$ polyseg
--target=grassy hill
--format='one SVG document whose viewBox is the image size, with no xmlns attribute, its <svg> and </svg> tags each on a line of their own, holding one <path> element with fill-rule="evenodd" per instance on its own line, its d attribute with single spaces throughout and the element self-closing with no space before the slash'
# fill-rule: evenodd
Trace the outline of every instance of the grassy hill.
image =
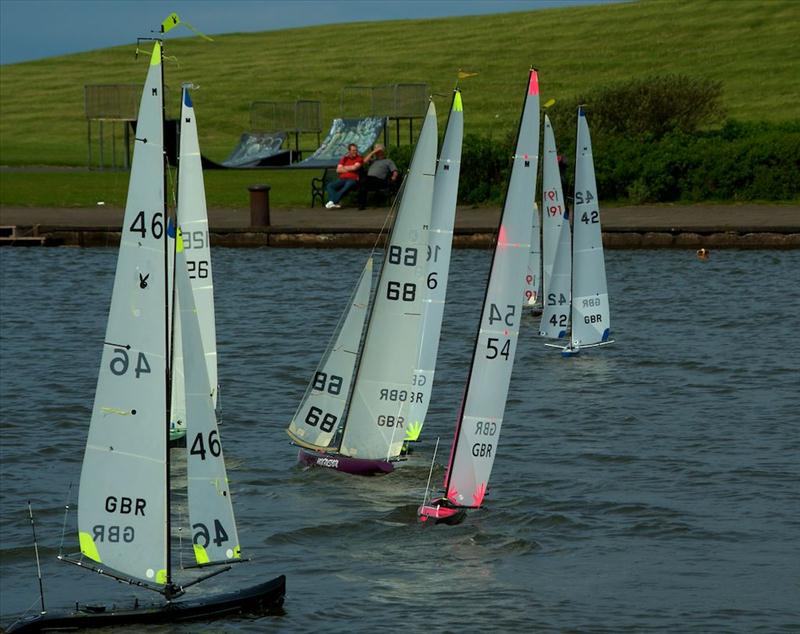
<svg viewBox="0 0 800 634">
<path fill-rule="evenodd" d="M 194 94 L 203 152 L 213 158 L 223 159 L 247 127 L 250 101 L 316 99 L 322 102 L 323 128 L 339 113 L 339 95 L 344 85 L 427 81 L 436 97 L 442 124 L 458 68 L 480 74 L 462 82 L 466 131 L 504 138 L 517 124 L 523 86 L 529 65 L 538 67 L 543 99 L 567 100 L 575 94 L 635 77 L 663 73 L 679 73 L 723 81 L 724 103 L 730 117 L 745 120 L 785 121 L 800 118 L 800 53 L 796 43 L 800 9 L 798 0 L 684 0 L 645 0 L 620 4 L 569 8 L 486 16 L 350 24 L 220 36 L 210 43 L 199 38 L 166 38 L 166 80 L 176 112 L 182 83 L 190 81 L 201 87 Z M 87 148 L 83 98 L 84 84 L 144 82 L 148 56 L 134 57 L 132 45 L 0 67 L 0 163 L 7 165 L 45 164 L 85 165 Z M 153 24 L 131 25 L 131 40 L 153 28 Z"/>
</svg>

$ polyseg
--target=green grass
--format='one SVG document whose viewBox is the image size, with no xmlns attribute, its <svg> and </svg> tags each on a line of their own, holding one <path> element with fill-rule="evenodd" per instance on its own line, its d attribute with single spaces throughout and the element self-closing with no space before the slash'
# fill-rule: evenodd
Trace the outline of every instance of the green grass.
<svg viewBox="0 0 800 634">
<path fill-rule="evenodd" d="M 177 111 L 181 83 L 189 81 L 201 86 L 194 94 L 203 152 L 213 159 L 224 159 L 247 126 L 250 101 L 313 99 L 322 101 L 323 128 L 339 113 L 340 89 L 345 85 L 424 81 L 430 84 L 443 125 L 450 93 L 459 68 L 480 74 L 462 82 L 466 131 L 503 139 L 516 126 L 528 66 L 539 68 L 542 98 L 566 101 L 574 95 L 634 77 L 666 73 L 680 73 L 722 81 L 724 88 L 724 104 L 730 117 L 745 120 L 783 121 L 800 118 L 800 48 L 796 44 L 800 5 L 796 0 L 703 0 L 643 0 L 639 2 L 484 16 L 323 26 L 279 31 L 218 36 L 212 44 L 197 37 L 167 40 L 165 74 L 172 98 L 169 110 Z M 83 98 L 84 84 L 144 82 L 148 55 L 134 59 L 133 45 L 5 66 L 0 73 L 0 163 L 8 165 L 86 165 L 87 148 Z M 208 177 L 210 200 L 233 200 L 236 189 L 252 176 L 228 172 Z M 3 174 L 0 204 L 36 204 L 37 192 L 26 193 L 22 176 Z M 283 177 L 268 171 L 266 180 L 302 184 L 301 190 L 287 195 L 274 186 L 273 196 L 297 203 L 307 200 L 309 174 Z M 65 192 L 64 204 L 84 200 L 78 185 L 66 185 L 70 178 L 85 185 L 101 177 L 69 175 L 51 190 Z M 148 31 L 152 24 L 131 25 L 131 40 Z M 60 181 L 53 175 L 42 176 L 42 182 Z"/>
<path fill-rule="evenodd" d="M 52 172 L 0 172 L 0 204 L 43 207 L 92 207 L 102 200 L 107 206 L 124 207 L 129 177 L 128 171 L 102 171 Z M 204 175 L 208 206 L 223 208 L 245 208 L 249 206 L 248 186 L 265 183 L 271 185 L 270 204 L 277 207 L 310 206 L 310 181 L 312 177 L 319 176 L 319 172 L 302 170 L 286 171 L 246 171 L 206 171 Z"/>
</svg>

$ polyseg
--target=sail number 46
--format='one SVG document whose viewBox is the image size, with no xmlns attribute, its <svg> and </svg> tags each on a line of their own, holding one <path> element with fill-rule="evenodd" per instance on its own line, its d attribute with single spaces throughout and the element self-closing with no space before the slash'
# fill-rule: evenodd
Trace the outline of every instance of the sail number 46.
<svg viewBox="0 0 800 634">
<path fill-rule="evenodd" d="M 201 546 L 206 549 L 211 541 L 211 535 L 208 527 L 202 523 L 196 523 L 191 526 L 196 531 L 193 536 L 193 543 Z M 218 519 L 214 519 L 214 536 L 213 543 L 218 547 L 230 539 L 222 524 Z"/>
<path fill-rule="evenodd" d="M 153 238 L 160 239 L 163 234 L 163 212 L 156 212 L 153 216 L 150 225 L 150 231 Z M 143 238 L 147 237 L 147 230 L 144 211 L 139 211 L 129 228 L 130 231 L 140 233 Z"/>
<path fill-rule="evenodd" d="M 117 348 L 113 351 L 115 356 L 111 359 L 109 366 L 112 373 L 117 376 L 122 376 L 129 370 L 129 357 L 127 351 L 121 348 Z M 142 374 L 151 372 L 151 367 L 144 353 L 139 352 L 137 358 L 135 370 L 135 376 L 138 380 Z"/>
<path fill-rule="evenodd" d="M 199 455 L 201 460 L 205 460 L 207 451 L 203 433 L 198 433 L 195 437 L 190 450 L 190 455 Z M 219 457 L 221 453 L 221 447 L 218 435 L 218 430 L 213 430 L 208 433 L 208 452 L 210 452 L 213 457 Z"/>
</svg>

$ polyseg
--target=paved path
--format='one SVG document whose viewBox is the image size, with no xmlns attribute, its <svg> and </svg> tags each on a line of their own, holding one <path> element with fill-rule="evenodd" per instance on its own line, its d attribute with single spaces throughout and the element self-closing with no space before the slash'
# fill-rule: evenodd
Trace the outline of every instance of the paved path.
<svg viewBox="0 0 800 634">
<path fill-rule="evenodd" d="M 743 204 L 739 205 L 701 205 L 683 206 L 663 205 L 602 208 L 603 231 L 696 231 L 700 232 L 719 231 L 795 233 L 800 231 L 800 206 L 764 205 Z M 350 208 L 331 210 L 320 208 L 282 208 L 271 210 L 271 226 L 288 230 L 315 229 L 319 230 L 380 229 L 387 216 L 387 208 L 377 208 L 360 211 Z M 1 206 L 0 211 L 0 225 L 32 226 L 37 225 L 68 227 L 120 227 L 123 209 L 100 206 L 92 208 L 32 208 Z M 455 228 L 465 231 L 485 232 L 494 231 L 499 217 L 499 208 L 458 207 Z M 215 208 L 208 211 L 211 229 L 243 229 L 250 226 L 250 210 Z"/>
</svg>

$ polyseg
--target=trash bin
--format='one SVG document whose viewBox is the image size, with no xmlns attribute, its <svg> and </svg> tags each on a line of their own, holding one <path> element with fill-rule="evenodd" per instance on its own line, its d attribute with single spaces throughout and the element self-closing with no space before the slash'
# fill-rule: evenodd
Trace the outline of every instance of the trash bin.
<svg viewBox="0 0 800 634">
<path fill-rule="evenodd" d="M 271 187 L 266 184 L 258 184 L 247 187 L 250 193 L 250 221 L 251 227 L 265 227 L 270 226 L 270 211 L 269 194 Z"/>
</svg>

